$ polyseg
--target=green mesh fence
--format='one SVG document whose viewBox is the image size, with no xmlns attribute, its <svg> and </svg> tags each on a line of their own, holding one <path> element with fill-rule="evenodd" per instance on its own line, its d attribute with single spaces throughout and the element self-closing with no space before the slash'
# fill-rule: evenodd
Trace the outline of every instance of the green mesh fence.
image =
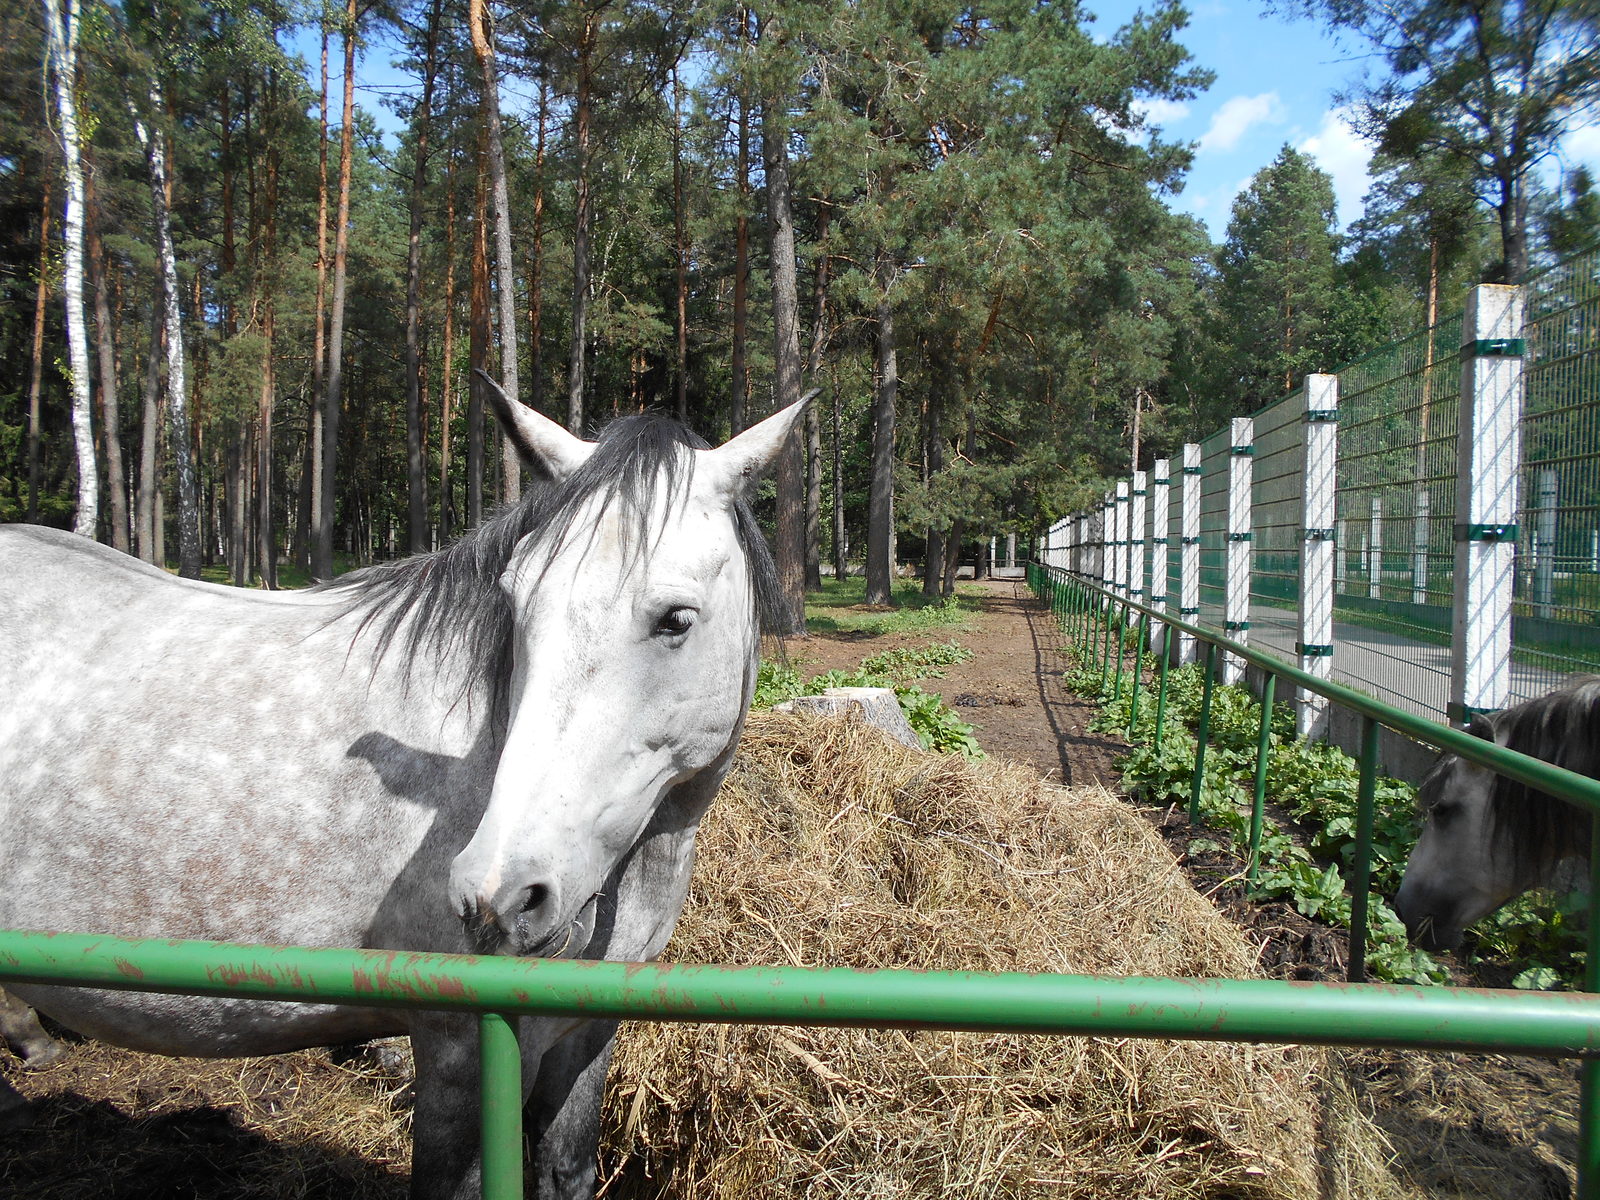
<svg viewBox="0 0 1600 1200">
<path fill-rule="evenodd" d="M 1568 673 L 1600 671 L 1600 253 L 1599 249 L 1569 261 L 1529 282 L 1527 291 L 1524 419 L 1522 425 L 1523 468 L 1519 493 L 1519 532 L 1513 625 L 1513 693 L 1516 700 L 1543 694 Z"/>
<path fill-rule="evenodd" d="M 1341 372 L 1336 504 L 1337 530 L 1334 675 L 1384 700 L 1442 718 L 1448 703 L 1457 427 L 1459 401 L 1461 317 L 1457 313 L 1426 331 L 1391 345 Z"/>
<path fill-rule="evenodd" d="M 1252 478 L 1252 570 L 1250 582 L 1250 642 L 1289 661 L 1296 661 L 1299 607 L 1299 578 L 1305 451 L 1302 394 L 1296 393 L 1258 412 L 1254 418 L 1254 452 Z"/>
</svg>

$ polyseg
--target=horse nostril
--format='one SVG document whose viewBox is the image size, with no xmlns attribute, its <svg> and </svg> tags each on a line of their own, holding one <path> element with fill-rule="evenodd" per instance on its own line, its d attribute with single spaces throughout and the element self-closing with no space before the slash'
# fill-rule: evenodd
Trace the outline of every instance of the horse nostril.
<svg viewBox="0 0 1600 1200">
<path fill-rule="evenodd" d="M 544 884 L 533 884 L 527 890 L 519 912 L 522 915 L 530 914 L 543 906 L 549 895 L 549 890 Z"/>
</svg>

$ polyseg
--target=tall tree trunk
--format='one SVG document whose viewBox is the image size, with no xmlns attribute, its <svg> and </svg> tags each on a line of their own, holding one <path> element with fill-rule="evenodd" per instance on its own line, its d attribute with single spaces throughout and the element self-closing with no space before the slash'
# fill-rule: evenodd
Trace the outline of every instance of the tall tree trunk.
<svg viewBox="0 0 1600 1200">
<path fill-rule="evenodd" d="M 442 0 L 433 0 L 429 12 L 425 46 L 422 96 L 413 118 L 416 130 L 411 194 L 409 200 L 406 319 L 405 329 L 407 393 L 406 407 L 409 550 L 414 554 L 427 550 L 429 538 L 425 447 L 422 434 L 422 367 L 420 341 L 421 309 L 421 238 L 423 195 L 425 187 L 432 98 L 436 71 L 436 53 Z"/>
<path fill-rule="evenodd" d="M 494 231 L 502 391 L 513 400 L 520 400 L 514 278 L 508 190 L 499 102 L 494 34 L 486 0 L 469 0 L 469 26 L 482 77 L 482 98 L 485 120 Z M 507 504 L 521 497 L 521 462 L 511 439 L 502 439 L 501 498 Z"/>
<path fill-rule="evenodd" d="M 573 258 L 572 331 L 568 375 L 568 429 L 575 434 L 583 433 L 587 311 L 590 285 L 590 249 L 592 230 L 592 187 L 590 160 L 590 144 L 593 113 L 593 63 L 599 27 L 599 13 L 586 10 L 578 51 L 578 69 L 574 119 L 575 123 L 574 146 L 576 174 Z"/>
<path fill-rule="evenodd" d="M 274 361 L 275 319 L 275 285 L 277 273 L 277 215 L 279 172 L 279 151 L 276 141 L 269 139 L 266 155 L 266 211 L 263 234 L 262 251 L 266 277 L 261 288 L 264 298 L 261 325 L 264 347 L 262 378 L 257 417 L 258 452 L 256 469 L 257 515 L 256 539 L 258 570 L 267 589 L 277 589 L 272 503 L 272 445 L 276 398 Z M 276 110 L 276 72 L 269 74 L 269 95 Z"/>
<path fill-rule="evenodd" d="M 71 420 L 78 466 L 77 506 L 73 531 L 92 540 L 97 534 L 99 485 L 92 417 L 91 370 L 84 299 L 85 187 L 75 96 L 80 3 L 63 14 L 60 0 L 45 0 L 48 64 L 54 79 L 54 96 L 64 163 L 67 196 L 64 221 L 65 253 L 63 282 L 72 388 Z"/>
<path fill-rule="evenodd" d="M 805 530 L 805 561 L 806 589 L 816 591 L 821 589 L 821 549 L 820 520 L 822 464 L 821 457 L 821 423 L 818 407 L 814 402 L 805 413 L 806 465 Z M 814 384 L 820 371 L 822 358 L 828 339 L 827 318 L 828 312 L 827 299 L 832 256 L 819 250 L 814 269 L 812 330 L 806 365 L 806 378 Z M 818 221 L 818 241 L 826 237 L 831 210 L 825 203 Z"/>
<path fill-rule="evenodd" d="M 944 469 L 944 450 L 943 431 L 946 387 L 949 376 L 948 359 L 936 345 L 929 348 L 929 371 L 931 379 L 924 418 L 924 442 L 925 482 L 931 494 L 937 479 Z M 924 562 L 922 594 L 928 598 L 937 598 L 942 592 L 946 541 L 944 528 L 935 523 L 927 529 Z"/>
<path fill-rule="evenodd" d="M 549 87 L 547 79 L 541 74 L 539 82 L 538 125 L 535 148 L 532 235 L 529 287 L 531 402 L 535 409 L 543 411 L 546 402 L 542 342 L 543 245 L 544 238 L 546 141 L 549 112 Z"/>
<path fill-rule="evenodd" d="M 485 131 L 480 131 L 474 222 L 470 296 L 468 407 L 467 489 L 468 525 L 474 528 L 479 527 L 483 514 L 484 474 L 484 385 L 479 372 L 486 372 L 489 366 L 490 317 L 489 312 L 487 246 L 487 184 Z"/>
<path fill-rule="evenodd" d="M 123 450 L 121 444 L 116 361 L 116 328 L 112 320 L 109 292 L 110 288 L 107 261 L 97 225 L 91 224 L 89 230 L 89 260 L 94 293 L 95 321 L 97 330 L 98 372 L 103 433 L 107 471 L 106 480 L 111 512 L 110 529 L 112 546 L 119 551 L 131 553 L 128 509 Z M 89 200 L 93 203 L 93 186 L 88 189 Z"/>
<path fill-rule="evenodd" d="M 328 189 L 327 154 L 328 136 L 329 82 L 328 62 L 329 30 L 325 7 L 321 19 L 317 244 L 317 277 L 314 306 L 312 389 L 309 406 L 306 462 L 303 478 L 309 481 L 309 489 L 303 487 L 302 527 L 297 538 L 297 566 L 309 573 L 314 573 L 315 548 L 323 539 L 322 527 L 325 508 L 323 497 L 324 470 L 323 400 L 325 389 L 326 350 L 326 312 Z"/>
<path fill-rule="evenodd" d="M 735 233 L 735 265 L 731 362 L 730 435 L 737 435 L 745 428 L 747 421 L 749 383 L 747 361 L 749 256 L 749 228 L 748 215 L 750 200 L 749 153 L 749 102 L 747 85 L 741 82 L 738 103 L 737 181 L 739 202 Z M 741 29 L 747 34 L 749 23 L 748 9 L 740 9 Z"/>
<path fill-rule="evenodd" d="M 199 490 L 191 439 L 176 258 L 171 231 L 169 192 L 164 141 L 158 131 L 148 131 L 134 111 L 135 131 L 148 160 L 162 285 L 163 314 L 167 355 L 168 411 L 173 463 L 177 478 L 179 550 L 179 575 L 185 578 L 199 578 L 201 560 Z M 160 79 L 151 79 L 149 95 L 152 113 L 160 113 L 164 107 Z"/>
<path fill-rule="evenodd" d="M 343 336 L 345 318 L 351 181 L 353 160 L 353 104 L 357 14 L 356 0 L 348 0 L 345 14 L 343 110 L 340 150 L 338 215 L 335 230 L 334 270 L 328 345 L 327 385 L 324 400 L 324 443 L 322 469 L 322 508 L 313 556 L 313 574 L 320 578 L 333 577 L 333 528 L 336 509 L 335 500 L 336 460 L 341 401 Z"/>
<path fill-rule="evenodd" d="M 46 171 L 42 186 L 43 194 L 40 224 L 38 270 L 35 308 L 31 347 L 27 435 L 27 479 L 28 493 L 26 519 L 32 524 L 38 517 L 39 457 L 41 434 L 41 415 L 43 346 L 45 324 L 49 294 L 49 253 L 53 198 L 52 175 Z"/>
<path fill-rule="evenodd" d="M 886 255 L 880 258 L 877 272 L 880 295 L 877 306 L 877 381 L 872 416 L 872 465 L 869 498 L 866 565 L 866 602 L 870 604 L 893 604 L 893 472 L 895 449 L 895 414 L 898 386 L 897 350 L 892 300 L 893 268 Z"/>
<path fill-rule="evenodd" d="M 841 389 L 836 377 L 833 382 L 832 395 L 831 427 L 832 543 L 835 580 L 843 581 L 848 573 L 843 483 L 842 404 Z"/>
<path fill-rule="evenodd" d="M 165 566 L 157 548 L 160 541 L 157 528 L 157 506 L 160 493 L 160 481 L 157 468 L 157 448 L 159 437 L 159 402 L 163 345 L 163 326 L 158 306 L 153 305 L 151 312 L 150 342 L 142 400 L 140 461 L 135 523 L 138 555 L 145 562 Z"/>
<path fill-rule="evenodd" d="M 769 98 L 762 109 L 762 137 L 765 165 L 774 333 L 775 405 L 779 410 L 799 400 L 801 392 L 801 360 L 799 344 L 797 274 L 792 206 L 789 186 L 787 132 L 779 101 Z M 803 452 L 800 429 L 793 429 L 777 461 L 777 520 L 775 556 L 783 602 L 780 635 L 804 635 L 806 531 Z"/>
<path fill-rule="evenodd" d="M 688 420 L 687 306 L 689 249 L 687 244 L 683 170 L 681 105 L 683 92 L 678 64 L 674 63 L 672 74 L 673 106 L 672 151 L 673 173 L 673 197 L 676 269 L 675 292 L 675 409 L 678 420 L 685 424 Z"/>
<path fill-rule="evenodd" d="M 446 161 L 446 206 L 444 319 L 441 378 L 441 441 L 439 503 L 440 544 L 448 542 L 453 529 L 454 492 L 451 482 L 451 451 L 454 345 L 456 208 L 456 156 L 451 150 Z"/>
</svg>

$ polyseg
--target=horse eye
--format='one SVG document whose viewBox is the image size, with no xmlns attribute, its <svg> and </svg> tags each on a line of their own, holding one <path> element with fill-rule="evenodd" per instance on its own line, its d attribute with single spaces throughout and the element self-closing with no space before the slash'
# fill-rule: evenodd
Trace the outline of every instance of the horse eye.
<svg viewBox="0 0 1600 1200">
<path fill-rule="evenodd" d="M 695 610 L 688 608 L 675 608 L 665 613 L 657 622 L 654 631 L 655 635 L 663 637 L 681 637 L 687 633 L 694 624 L 696 614 Z"/>
<path fill-rule="evenodd" d="M 1451 822 L 1459 812 L 1459 805 L 1451 803 L 1441 803 L 1434 806 L 1429 815 L 1430 819 L 1435 823 L 1442 826 Z"/>
</svg>

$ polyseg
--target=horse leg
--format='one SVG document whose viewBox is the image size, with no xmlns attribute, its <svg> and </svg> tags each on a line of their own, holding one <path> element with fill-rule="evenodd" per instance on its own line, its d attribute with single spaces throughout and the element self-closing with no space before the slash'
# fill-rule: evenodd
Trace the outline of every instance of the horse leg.
<svg viewBox="0 0 1600 1200">
<path fill-rule="evenodd" d="M 478 1200 L 481 1189 L 479 1060 L 477 1018 L 470 1014 L 421 1013 L 412 1023 L 411 1036 L 416 1072 L 413 1136 L 412 1200 Z M 564 1029 L 573 1029 L 567 1040 L 581 1039 L 589 1023 L 525 1018 L 519 1022 L 524 1103 L 535 1083 L 547 1085 L 541 1064 Z M 591 1085 L 591 1123 L 597 1126 L 598 1100 L 609 1056 L 611 1024 L 604 1028 L 605 1036 L 588 1046 L 588 1059 L 599 1058 L 598 1069 L 583 1064 L 580 1051 L 556 1060 L 570 1065 L 556 1067 L 551 1077 Z M 563 1112 L 556 1124 L 558 1140 L 566 1138 L 570 1120 Z M 594 1132 L 589 1133 L 588 1180 L 592 1190 Z M 541 1192 L 538 1196 L 590 1196 L 592 1191 Z M 571 1176 L 563 1164 L 563 1177 Z"/>
<path fill-rule="evenodd" d="M 616 1021 L 590 1020 L 555 1044 L 543 1056 L 525 1116 L 531 1149 L 534 1180 L 534 1200 L 590 1200 L 595 1187 L 602 1098 L 617 1027 Z"/>
<path fill-rule="evenodd" d="M 20 1000 L 0 989 L 0 1039 L 31 1068 L 45 1065 L 59 1058 L 65 1052 L 60 1044 L 44 1031 L 32 1009 Z"/>
</svg>

